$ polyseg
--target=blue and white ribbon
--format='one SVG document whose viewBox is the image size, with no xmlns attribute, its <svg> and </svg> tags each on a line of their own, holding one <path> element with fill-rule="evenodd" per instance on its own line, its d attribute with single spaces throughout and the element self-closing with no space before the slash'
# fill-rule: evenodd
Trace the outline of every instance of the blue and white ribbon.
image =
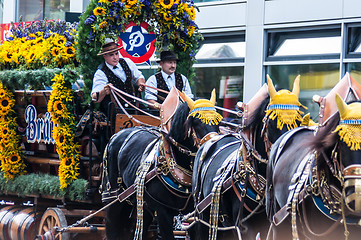
<svg viewBox="0 0 361 240">
<path fill-rule="evenodd" d="M 355 125 L 359 125 L 361 124 L 361 120 L 360 119 L 357 119 L 353 120 L 342 120 L 341 119 L 340 124 L 346 124 Z"/>
<path fill-rule="evenodd" d="M 287 110 L 299 110 L 299 106 L 290 104 L 273 104 L 268 106 L 268 110 L 278 109 Z"/>
<path fill-rule="evenodd" d="M 213 107 L 199 107 L 201 108 L 197 108 L 191 111 L 190 114 L 194 113 L 192 112 L 203 111 L 215 111 L 217 110 Z"/>
</svg>

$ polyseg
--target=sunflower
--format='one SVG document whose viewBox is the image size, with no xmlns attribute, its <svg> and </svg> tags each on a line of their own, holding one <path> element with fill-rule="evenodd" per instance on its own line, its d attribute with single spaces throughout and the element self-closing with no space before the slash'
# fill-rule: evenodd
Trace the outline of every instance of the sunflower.
<svg viewBox="0 0 361 240">
<path fill-rule="evenodd" d="M 54 102 L 53 107 L 53 111 L 57 114 L 61 115 L 64 114 L 65 110 L 66 112 L 66 106 L 60 101 L 58 100 Z"/>
<path fill-rule="evenodd" d="M 0 99 L 0 109 L 4 111 L 8 111 L 11 107 L 11 102 L 8 96 L 4 96 L 4 97 Z"/>
<path fill-rule="evenodd" d="M 58 46 L 63 46 L 67 41 L 65 37 L 61 35 L 60 34 L 58 41 L 57 39 L 56 43 Z"/>
<path fill-rule="evenodd" d="M 75 48 L 71 46 L 70 46 L 66 48 L 65 51 L 68 56 L 71 57 L 75 56 Z"/>
<path fill-rule="evenodd" d="M 128 5 L 132 6 L 136 4 L 137 2 L 137 0 L 129 0 L 127 1 Z"/>
<path fill-rule="evenodd" d="M 9 130 L 7 126 L 4 126 L 0 127 L 0 135 L 3 136 L 7 136 L 9 132 Z"/>
<path fill-rule="evenodd" d="M 0 89 L 0 98 L 4 97 L 6 94 L 6 93 L 5 89 L 1 88 Z"/>
<path fill-rule="evenodd" d="M 19 154 L 20 153 L 13 153 L 8 159 L 9 164 L 16 164 L 20 162 L 21 158 Z"/>
<path fill-rule="evenodd" d="M 1 140 L 0 138 L 0 143 L 2 146 L 7 147 L 9 145 L 10 139 L 9 140 L 8 136 L 2 136 Z"/>
<path fill-rule="evenodd" d="M 160 5 L 164 8 L 169 9 L 174 5 L 174 0 L 159 0 Z"/>
<path fill-rule="evenodd" d="M 98 7 L 93 10 L 93 14 L 96 16 L 98 16 L 102 15 L 102 16 L 106 14 L 106 10 L 104 8 Z"/>
<path fill-rule="evenodd" d="M 172 19 L 172 15 L 168 13 L 163 13 L 163 16 L 164 20 L 169 21 L 173 20 Z"/>
<path fill-rule="evenodd" d="M 5 62 L 11 62 L 12 60 L 12 53 L 10 53 L 9 50 L 7 54 L 4 54 L 4 58 Z"/>
<path fill-rule="evenodd" d="M 55 141 L 58 148 L 60 148 L 64 146 L 66 141 L 66 135 L 64 133 L 60 132 L 57 131 L 55 135 Z M 54 128 L 54 132 L 55 134 L 55 130 Z"/>
<path fill-rule="evenodd" d="M 55 57 L 59 55 L 61 51 L 60 48 L 56 47 L 54 47 L 51 52 L 51 55 Z"/>
</svg>

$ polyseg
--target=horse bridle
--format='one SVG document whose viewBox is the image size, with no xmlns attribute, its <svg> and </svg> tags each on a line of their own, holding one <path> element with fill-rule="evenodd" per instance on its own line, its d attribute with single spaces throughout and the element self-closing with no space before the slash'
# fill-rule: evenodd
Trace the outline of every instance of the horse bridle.
<svg viewBox="0 0 361 240">
<path fill-rule="evenodd" d="M 272 146 L 272 142 L 269 140 L 268 133 L 268 129 L 269 119 L 266 115 L 262 120 L 263 124 L 261 132 L 261 136 L 263 139 L 263 140 L 265 147 L 265 152 L 267 153 L 267 157 L 269 157 L 269 152 Z"/>
</svg>

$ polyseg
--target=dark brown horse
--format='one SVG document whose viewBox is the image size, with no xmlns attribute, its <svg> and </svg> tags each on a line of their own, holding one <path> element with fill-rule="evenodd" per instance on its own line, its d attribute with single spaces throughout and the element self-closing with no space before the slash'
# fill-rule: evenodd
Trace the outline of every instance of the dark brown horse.
<svg viewBox="0 0 361 240">
<path fill-rule="evenodd" d="M 302 118 L 299 109 L 301 105 L 298 101 L 299 87 L 299 76 L 295 81 L 293 91 L 284 90 L 276 91 L 270 78 L 268 78 L 268 91 L 265 85 L 248 104 L 243 106 L 244 115 L 241 132 L 216 137 L 208 142 L 198 151 L 195 161 L 192 184 L 195 200 L 196 209 L 193 216 L 195 221 L 190 229 L 191 239 L 234 239 L 239 238 L 254 239 L 259 232 L 265 235 L 264 231 L 268 226 L 268 221 L 264 211 L 264 198 L 267 155 L 270 147 L 277 138 L 290 129 L 299 125 Z"/>
<path fill-rule="evenodd" d="M 163 120 L 164 126 L 171 122 L 171 128 L 167 134 L 157 128 L 131 128 L 122 130 L 112 137 L 107 147 L 104 162 L 106 168 L 104 172 L 103 197 L 103 202 L 109 202 L 135 183 L 136 193 L 125 200 L 111 205 L 106 212 L 106 232 L 108 240 L 121 239 L 146 239 L 147 231 L 152 221 L 156 218 L 162 239 L 174 239 L 173 230 L 173 217 L 184 211 L 188 211 L 194 204 L 189 204 L 190 198 L 191 171 L 195 154 L 199 146 L 211 134 L 217 134 L 219 130 L 218 125 L 222 117 L 214 110 L 215 96 L 214 91 L 210 100 L 201 99 L 194 102 L 186 97 L 187 102 L 178 107 L 172 118 Z M 147 177 L 152 179 L 147 182 Z"/>
<path fill-rule="evenodd" d="M 273 145 L 268 166 L 267 193 L 267 210 L 272 226 L 269 236 L 270 239 L 325 239 L 329 240 L 344 239 L 360 239 L 361 229 L 359 225 L 361 218 L 361 194 L 360 190 L 361 172 L 361 102 L 355 102 L 347 105 L 339 95 L 335 95 L 339 113 L 331 117 L 326 125 L 319 128 L 316 135 L 316 129 L 300 128 L 283 136 Z"/>
</svg>

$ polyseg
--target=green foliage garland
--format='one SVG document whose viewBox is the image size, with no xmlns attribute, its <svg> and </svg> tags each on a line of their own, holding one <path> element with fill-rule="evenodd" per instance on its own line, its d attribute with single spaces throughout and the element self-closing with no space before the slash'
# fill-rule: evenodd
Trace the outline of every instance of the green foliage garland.
<svg viewBox="0 0 361 240">
<path fill-rule="evenodd" d="M 60 185 L 58 177 L 46 174 L 33 174 L 21 175 L 16 177 L 11 181 L 9 181 L 5 178 L 3 173 L 0 173 L 0 192 L 7 194 L 12 194 L 16 193 L 17 195 L 22 197 L 32 195 L 38 195 L 49 196 L 57 198 L 66 198 L 73 201 L 76 200 L 85 200 L 85 194 L 87 187 L 88 182 L 84 179 L 78 179 L 72 182 L 68 188 L 64 190 L 60 190 Z"/>
</svg>

